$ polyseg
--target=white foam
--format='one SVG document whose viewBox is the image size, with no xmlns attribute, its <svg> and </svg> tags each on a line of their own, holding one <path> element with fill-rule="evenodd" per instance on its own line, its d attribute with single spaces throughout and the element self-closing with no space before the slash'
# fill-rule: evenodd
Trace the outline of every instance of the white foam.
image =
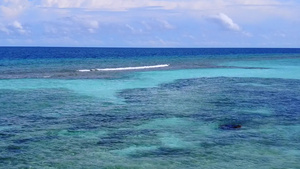
<svg viewBox="0 0 300 169">
<path fill-rule="evenodd" d="M 81 72 L 88 72 L 92 70 L 89 69 L 84 69 L 80 70 L 77 71 Z"/>
<path fill-rule="evenodd" d="M 86 69 L 78 70 L 79 72 L 83 72 L 98 71 L 115 71 L 130 70 L 148 69 L 159 68 L 167 67 L 170 65 L 168 64 L 164 64 L 160 65 L 156 65 L 148 66 L 130 67 L 126 67 L 116 68 L 111 68 L 95 69 Z"/>
</svg>

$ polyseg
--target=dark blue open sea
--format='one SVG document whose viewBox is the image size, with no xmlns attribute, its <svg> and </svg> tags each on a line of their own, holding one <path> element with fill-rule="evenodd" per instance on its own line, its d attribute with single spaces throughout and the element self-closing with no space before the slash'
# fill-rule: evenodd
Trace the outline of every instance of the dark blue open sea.
<svg viewBox="0 0 300 169">
<path fill-rule="evenodd" d="M 86 48 L 0 47 L 0 168 L 72 168 L 137 169 L 141 168 L 148 169 L 214 169 L 218 168 L 227 169 L 300 169 L 300 49 L 289 49 L 213 48 L 205 49 L 155 48 Z"/>
</svg>

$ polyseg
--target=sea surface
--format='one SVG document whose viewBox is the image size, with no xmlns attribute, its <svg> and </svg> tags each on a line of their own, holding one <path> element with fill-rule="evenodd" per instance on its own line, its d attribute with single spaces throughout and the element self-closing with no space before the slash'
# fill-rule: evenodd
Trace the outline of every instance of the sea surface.
<svg viewBox="0 0 300 169">
<path fill-rule="evenodd" d="M 94 48 L 0 47 L 0 168 L 64 168 L 145 169 L 215 169 L 219 168 L 226 169 L 300 169 L 300 49 L 208 48 Z"/>
</svg>

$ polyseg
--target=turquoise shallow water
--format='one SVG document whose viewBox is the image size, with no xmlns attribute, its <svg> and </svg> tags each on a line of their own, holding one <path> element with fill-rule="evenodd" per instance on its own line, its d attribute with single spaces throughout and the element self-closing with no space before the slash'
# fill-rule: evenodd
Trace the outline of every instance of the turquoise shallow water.
<svg viewBox="0 0 300 169">
<path fill-rule="evenodd" d="M 44 49 L 47 58 L 34 58 L 29 49 L 23 49 L 19 52 L 27 51 L 29 58 L 4 58 L 0 69 L 3 73 L 0 82 L 0 168 L 229 168 L 299 168 L 300 148 L 300 69 L 300 58 L 296 51 L 288 52 L 263 53 L 263 50 L 248 54 L 240 51 L 236 53 L 226 53 L 226 51 L 194 51 L 186 54 L 169 49 L 146 50 L 135 52 L 129 52 L 130 57 L 125 57 L 112 49 L 107 53 L 119 56 L 106 58 L 98 49 L 82 52 L 90 55 L 94 54 L 96 58 L 87 58 L 78 56 L 74 58 L 59 58 L 58 61 L 50 57 L 60 52 L 52 54 L 47 53 L 48 49 Z M 115 72 L 77 72 L 78 69 L 156 65 L 171 64 L 166 68 L 149 69 Z M 73 55 L 81 49 L 75 48 L 65 50 Z M 241 125 L 241 128 L 229 128 L 235 125 Z M 18 54 L 18 49 L 13 49 L 14 53 Z M 44 50 L 38 49 L 41 56 Z M 139 53 L 147 53 L 146 57 Z M 24 72 L 20 67 L 27 68 Z"/>
</svg>

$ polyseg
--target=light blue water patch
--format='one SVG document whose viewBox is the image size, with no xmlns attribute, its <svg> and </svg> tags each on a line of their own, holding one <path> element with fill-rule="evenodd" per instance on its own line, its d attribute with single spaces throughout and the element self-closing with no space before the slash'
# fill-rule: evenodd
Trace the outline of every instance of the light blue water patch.
<svg viewBox="0 0 300 169">
<path fill-rule="evenodd" d="M 247 67 L 253 67 L 272 68 L 296 68 L 300 66 L 300 59 L 298 58 L 292 58 L 288 59 L 278 59 L 260 60 L 246 60 L 232 61 L 228 61 L 221 64 L 218 65 L 228 66 L 232 66 Z"/>
<path fill-rule="evenodd" d="M 272 110 L 270 110 L 266 108 L 257 108 L 259 109 L 255 108 L 249 108 L 249 109 L 235 110 L 238 111 L 242 113 L 253 114 L 258 114 L 267 116 L 272 115 Z"/>
<path fill-rule="evenodd" d="M 168 133 L 164 133 L 159 135 L 160 139 L 161 142 L 163 147 L 174 148 L 188 148 L 191 144 L 191 143 L 184 141 L 181 137 L 174 134 Z"/>
<path fill-rule="evenodd" d="M 283 59 L 265 60 L 245 61 L 238 61 L 222 63 L 221 65 L 224 66 L 232 66 L 249 68 L 253 67 L 258 68 L 269 68 L 268 73 L 262 77 L 268 78 L 267 74 L 270 77 L 279 78 L 298 79 L 299 79 L 300 65 L 300 59 L 298 58 L 294 58 L 292 59 Z"/>
<path fill-rule="evenodd" d="M 143 153 L 150 151 L 153 151 L 159 148 L 156 146 L 132 146 L 119 150 L 114 150 L 110 152 L 117 154 L 118 155 L 124 156 L 128 156 L 136 154 Z"/>
<path fill-rule="evenodd" d="M 221 65 L 227 66 L 231 66 L 246 67 L 242 69 L 238 68 L 224 68 L 194 69 L 175 70 L 165 71 L 158 71 L 144 72 L 136 73 L 140 79 L 144 79 L 144 82 L 150 84 L 154 84 L 168 83 L 178 79 L 185 79 L 205 77 L 248 77 L 267 78 L 271 78 L 294 79 L 300 79 L 300 59 L 285 59 L 283 60 L 272 60 L 250 61 L 245 61 L 224 63 Z M 258 67 L 256 69 L 252 67 Z M 263 69 L 267 67 L 269 69 Z"/>
<path fill-rule="evenodd" d="M 300 59 L 291 59 L 289 60 L 284 60 L 282 66 L 280 60 L 259 61 L 243 62 L 236 62 L 228 63 L 228 65 L 235 66 L 258 66 L 267 67 L 271 69 L 240 69 L 230 68 L 190 69 L 159 71 L 137 72 L 132 74 L 130 78 L 124 79 L 104 80 L 106 79 L 84 79 L 70 80 L 48 79 L 20 79 L 0 80 L 0 89 L 4 89 L 21 90 L 25 89 L 54 88 L 61 88 L 68 89 L 80 94 L 91 96 L 107 100 L 108 101 L 121 101 L 116 97 L 116 93 L 121 90 L 137 88 L 148 88 L 157 86 L 164 83 L 169 83 L 179 79 L 187 79 L 205 77 L 246 77 L 269 78 L 296 79 L 300 79 L 300 65 Z"/>
<path fill-rule="evenodd" d="M 160 142 L 160 146 L 175 149 L 187 148 L 191 148 L 195 147 L 206 137 L 213 136 L 219 132 L 215 129 L 219 126 L 214 123 L 206 123 L 185 118 L 164 118 L 160 119 L 156 119 L 149 122 L 136 127 L 133 129 L 140 130 L 152 130 L 156 132 Z M 185 134 L 183 137 L 183 132 Z"/>
<path fill-rule="evenodd" d="M 164 130 L 170 130 L 185 129 L 192 126 L 192 122 L 186 119 L 178 118 L 170 118 L 166 119 L 156 119 L 148 123 L 142 125 L 137 128 L 140 129 L 147 129 Z M 175 129 L 176 128 L 178 129 Z"/>
<path fill-rule="evenodd" d="M 168 83 L 179 79 L 188 79 L 206 77 L 244 77 L 271 78 L 294 79 L 300 79 L 300 75 L 297 70 L 286 70 L 282 71 L 277 69 L 227 69 L 223 68 L 225 69 L 196 69 L 182 70 L 164 71 L 146 72 L 142 72 L 138 74 L 140 79 L 145 79 L 144 84 L 145 82 L 145 86 L 147 86 L 147 82 L 149 87 L 156 84 Z"/>
<path fill-rule="evenodd" d="M 117 101 L 117 98 L 115 97 L 116 91 L 129 88 L 133 88 L 135 87 L 134 83 L 130 83 L 128 87 L 128 82 L 120 80 L 101 80 L 103 79 L 97 80 L 67 80 L 47 79 L 17 79 L 13 80 L 0 80 L 0 89 L 23 90 L 41 89 L 45 89 L 60 88 L 70 90 L 76 93 L 80 94 L 99 98 L 106 99 L 106 101 Z"/>
</svg>

